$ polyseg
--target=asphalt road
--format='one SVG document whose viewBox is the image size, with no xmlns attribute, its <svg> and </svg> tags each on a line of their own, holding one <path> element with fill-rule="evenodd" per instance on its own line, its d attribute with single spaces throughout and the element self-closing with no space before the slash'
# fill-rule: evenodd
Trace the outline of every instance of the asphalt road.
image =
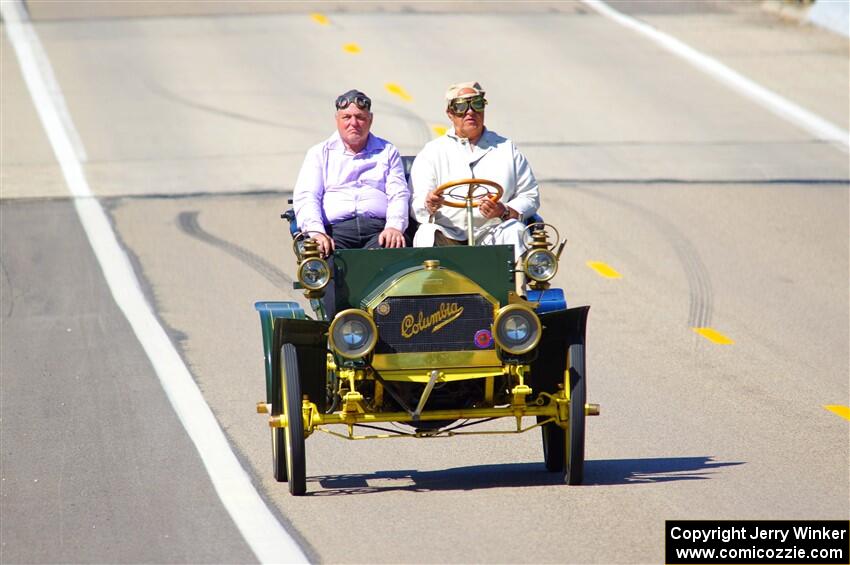
<svg viewBox="0 0 850 565">
<path fill-rule="evenodd" d="M 157 16 L 148 4 L 30 3 L 31 12 L 84 149 L 84 171 L 136 268 L 146 292 L 254 483 L 314 562 L 662 563 L 665 519 L 850 519 L 849 423 L 823 406 L 850 405 L 850 211 L 848 154 L 776 116 L 642 38 L 576 3 L 417 4 L 385 6 L 272 4 L 256 14 L 197 3 L 189 11 Z M 574 304 L 589 304 L 589 401 L 602 404 L 602 416 L 588 420 L 586 486 L 567 488 L 543 468 L 539 434 L 424 441 L 346 442 L 319 434 L 307 440 L 308 497 L 294 498 L 271 477 L 268 430 L 253 405 L 264 396 L 262 348 L 254 300 L 302 300 L 289 286 L 295 270 L 285 225 L 279 220 L 305 150 L 332 133 L 332 99 L 353 86 L 373 96 L 376 132 L 412 155 L 446 123 L 440 99 L 448 83 L 478 79 L 488 90 L 487 125 L 519 143 L 542 185 L 543 213 L 569 240 L 556 281 Z M 106 289 L 4 33 L 2 40 L 2 279 L 0 554 L 1 562 L 252 562 L 253 556 L 221 505 L 136 340 Z M 847 131 L 849 124 L 848 39 L 778 19 L 752 3 L 621 3 L 615 4 Z M 711 327 L 735 342 L 722 346 L 695 334 L 693 327 Z M 604 279 L 587 262 L 604 262 L 622 275 Z"/>
</svg>

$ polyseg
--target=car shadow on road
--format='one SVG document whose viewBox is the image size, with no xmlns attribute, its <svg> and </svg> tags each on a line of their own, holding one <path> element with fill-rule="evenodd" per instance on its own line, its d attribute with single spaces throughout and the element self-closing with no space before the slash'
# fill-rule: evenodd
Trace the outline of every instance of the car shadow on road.
<svg viewBox="0 0 850 565">
<path fill-rule="evenodd" d="M 675 457 L 587 461 L 585 467 L 585 485 L 624 485 L 654 483 L 690 480 L 707 480 L 721 468 L 740 465 L 745 462 L 731 462 L 715 461 L 713 457 L 707 456 Z"/>
<path fill-rule="evenodd" d="M 563 484 L 563 473 L 547 472 L 542 463 L 513 463 L 471 466 L 430 471 L 404 470 L 390 470 L 364 474 L 333 475 L 308 477 L 308 495 L 320 496 L 365 494 L 398 491 L 420 492 L 454 490 L 469 490 L 556 485 Z M 632 485 L 675 481 L 708 479 L 719 469 L 743 464 L 743 462 L 719 462 L 708 456 L 586 461 L 584 486 L 621 485 Z M 313 490 L 319 485 L 322 490 Z"/>
</svg>

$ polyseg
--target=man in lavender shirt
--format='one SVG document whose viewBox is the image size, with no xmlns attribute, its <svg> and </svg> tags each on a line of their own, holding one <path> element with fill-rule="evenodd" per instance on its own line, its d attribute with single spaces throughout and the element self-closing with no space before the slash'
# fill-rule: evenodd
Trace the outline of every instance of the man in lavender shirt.
<svg viewBox="0 0 850 565">
<path fill-rule="evenodd" d="M 323 255 L 327 256 L 336 248 L 396 248 L 405 246 L 404 232 L 407 226 L 409 210 L 409 192 L 399 151 L 391 143 L 370 133 L 373 118 L 370 98 L 358 90 L 351 90 L 337 97 L 335 104 L 337 131 L 326 140 L 308 150 L 294 189 L 294 209 L 299 229 L 317 241 Z"/>
</svg>

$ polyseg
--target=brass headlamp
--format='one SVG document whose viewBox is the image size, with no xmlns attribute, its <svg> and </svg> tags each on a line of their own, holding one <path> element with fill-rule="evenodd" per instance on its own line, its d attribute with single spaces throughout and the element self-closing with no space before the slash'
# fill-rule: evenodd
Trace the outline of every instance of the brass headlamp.
<svg viewBox="0 0 850 565">
<path fill-rule="evenodd" d="M 303 248 L 297 270 L 297 277 L 300 284 L 305 290 L 305 295 L 308 299 L 321 298 L 324 294 L 324 290 L 331 279 L 331 270 L 326 260 L 322 258 L 318 247 L 318 243 L 312 238 L 307 238 L 303 240 Z"/>
<path fill-rule="evenodd" d="M 533 290 L 544 290 L 550 287 L 549 281 L 556 275 L 558 268 L 558 256 L 550 250 L 551 244 L 548 240 L 548 235 L 546 229 L 540 229 L 531 231 L 532 242 L 528 245 L 530 249 L 523 261 L 523 270 L 526 276 L 530 280 L 529 285 Z"/>
</svg>

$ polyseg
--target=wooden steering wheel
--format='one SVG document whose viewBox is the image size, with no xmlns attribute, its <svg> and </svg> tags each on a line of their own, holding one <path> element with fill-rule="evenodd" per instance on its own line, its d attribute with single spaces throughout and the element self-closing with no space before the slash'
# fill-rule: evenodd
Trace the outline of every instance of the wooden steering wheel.
<svg viewBox="0 0 850 565">
<path fill-rule="evenodd" d="M 472 207 L 477 207 L 483 199 L 488 198 L 494 202 L 498 202 L 504 192 L 502 187 L 496 182 L 484 179 L 471 178 L 452 181 L 443 184 L 436 188 L 434 192 L 438 195 L 443 196 L 445 205 L 454 208 L 466 208 L 469 201 Z M 469 188 L 465 191 L 455 189 L 466 185 Z"/>
</svg>

